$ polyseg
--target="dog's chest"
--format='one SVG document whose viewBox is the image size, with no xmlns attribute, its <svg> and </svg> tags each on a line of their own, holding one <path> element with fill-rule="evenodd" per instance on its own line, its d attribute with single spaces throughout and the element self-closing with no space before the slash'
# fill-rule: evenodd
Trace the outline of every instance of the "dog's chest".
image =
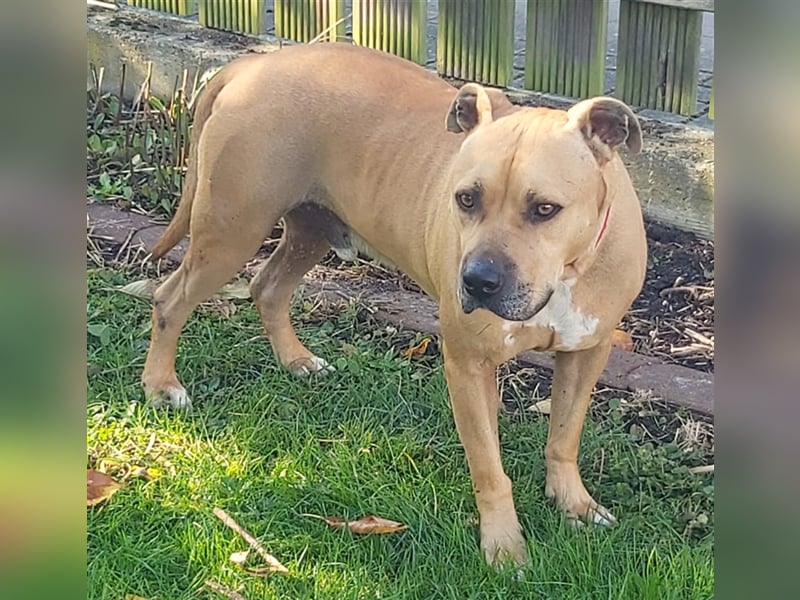
<svg viewBox="0 0 800 600">
<path fill-rule="evenodd" d="M 503 326 L 505 334 L 504 342 L 507 347 L 521 346 L 520 350 L 530 347 L 539 347 L 543 349 L 563 351 L 579 350 L 590 346 L 599 321 L 598 318 L 581 310 L 573 301 L 572 290 L 575 280 L 558 282 L 546 306 L 532 318 L 521 323 L 506 321 Z M 542 338 L 548 338 L 548 342 L 542 343 Z"/>
</svg>

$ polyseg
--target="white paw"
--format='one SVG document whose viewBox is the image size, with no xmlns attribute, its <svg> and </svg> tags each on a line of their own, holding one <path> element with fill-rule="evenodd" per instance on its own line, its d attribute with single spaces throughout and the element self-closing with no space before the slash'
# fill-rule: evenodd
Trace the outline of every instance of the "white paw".
<svg viewBox="0 0 800 600">
<path fill-rule="evenodd" d="M 590 511 L 590 517 L 593 523 L 597 525 L 610 526 L 616 523 L 616 519 L 613 514 L 609 512 L 606 508 L 601 505 L 599 505 L 592 511 Z"/>
<path fill-rule="evenodd" d="M 588 511 L 586 515 L 579 517 L 568 513 L 567 517 L 571 526 L 578 529 L 584 527 L 587 523 L 602 526 L 610 526 L 615 524 L 617 520 L 606 508 L 601 505 L 597 505 Z"/>
<path fill-rule="evenodd" d="M 177 410 L 189 410 L 192 406 L 191 401 L 185 389 L 181 386 L 170 386 L 162 389 L 150 391 L 146 390 L 146 397 L 149 405 L 154 408 L 173 408 Z"/>
<path fill-rule="evenodd" d="M 298 377 L 306 377 L 312 374 L 327 375 L 337 370 L 325 360 L 316 356 L 312 356 L 308 358 L 297 359 L 288 365 L 289 372 Z"/>
</svg>

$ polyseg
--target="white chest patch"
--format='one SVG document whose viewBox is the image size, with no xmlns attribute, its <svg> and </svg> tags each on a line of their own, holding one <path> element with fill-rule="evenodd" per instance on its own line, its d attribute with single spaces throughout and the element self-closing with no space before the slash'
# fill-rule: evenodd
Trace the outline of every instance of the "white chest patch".
<svg viewBox="0 0 800 600">
<path fill-rule="evenodd" d="M 549 301 L 545 307 L 532 318 L 522 323 L 505 322 L 503 328 L 507 334 L 505 340 L 507 345 L 513 344 L 514 332 L 522 328 L 534 326 L 548 328 L 554 330 L 559 338 L 558 348 L 565 350 L 576 349 L 584 338 L 594 334 L 599 320 L 592 315 L 586 314 L 573 305 L 571 290 L 575 283 L 575 279 L 558 282 Z"/>
</svg>

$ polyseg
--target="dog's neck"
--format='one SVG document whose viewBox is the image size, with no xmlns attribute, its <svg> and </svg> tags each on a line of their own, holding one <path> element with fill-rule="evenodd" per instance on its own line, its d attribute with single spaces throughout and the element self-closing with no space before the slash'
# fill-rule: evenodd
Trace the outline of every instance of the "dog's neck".
<svg viewBox="0 0 800 600">
<path fill-rule="evenodd" d="M 573 261 L 566 266 L 563 275 L 566 278 L 574 278 L 583 275 L 591 266 L 596 258 L 599 247 L 608 230 L 611 211 L 613 204 L 607 197 L 608 186 L 606 184 L 605 178 L 603 178 L 604 190 L 601 206 L 605 203 L 606 207 L 602 214 L 599 227 L 593 241 L 587 249 Z"/>
</svg>

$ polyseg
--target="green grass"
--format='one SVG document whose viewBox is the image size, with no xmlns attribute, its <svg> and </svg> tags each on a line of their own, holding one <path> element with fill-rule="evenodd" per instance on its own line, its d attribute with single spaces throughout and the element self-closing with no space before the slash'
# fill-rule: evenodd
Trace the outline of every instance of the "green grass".
<svg viewBox="0 0 800 600">
<path fill-rule="evenodd" d="M 127 594 L 159 599 L 220 597 L 201 588 L 211 578 L 249 598 L 396 598 L 697 599 L 713 597 L 713 486 L 709 475 L 688 475 L 687 468 L 704 461 L 698 452 L 685 453 L 675 446 L 638 443 L 609 417 L 589 420 L 584 435 L 581 466 L 588 488 L 621 519 L 615 528 L 573 530 L 545 500 L 543 452 L 547 421 L 529 412 L 500 416 L 504 464 L 514 483 L 518 512 L 529 542 L 531 563 L 520 576 L 487 568 L 478 548 L 476 514 L 464 455 L 454 428 L 439 359 L 407 359 L 398 355 L 415 337 L 369 321 L 354 305 L 338 314 L 311 312 L 299 304 L 295 312 L 300 336 L 313 351 L 336 362 L 339 371 L 324 379 L 297 381 L 277 367 L 254 309 L 244 302 L 230 319 L 203 307 L 191 318 L 180 343 L 178 370 L 196 406 L 189 415 L 147 410 L 142 405 L 138 380 L 149 338 L 149 308 L 145 302 L 109 290 L 125 281 L 123 275 L 97 270 L 89 274 L 87 443 L 89 466 L 103 465 L 120 479 L 131 465 L 149 468 L 152 478 L 134 477 L 106 503 L 88 510 L 88 598 L 122 599 Z M 290 569 L 290 575 L 249 576 L 227 559 L 247 545 L 211 513 L 219 505 Z M 408 530 L 393 535 L 358 537 L 330 527 L 312 515 L 355 518 L 371 513 L 408 524 Z M 527 407 L 532 398 L 517 399 Z"/>
</svg>

